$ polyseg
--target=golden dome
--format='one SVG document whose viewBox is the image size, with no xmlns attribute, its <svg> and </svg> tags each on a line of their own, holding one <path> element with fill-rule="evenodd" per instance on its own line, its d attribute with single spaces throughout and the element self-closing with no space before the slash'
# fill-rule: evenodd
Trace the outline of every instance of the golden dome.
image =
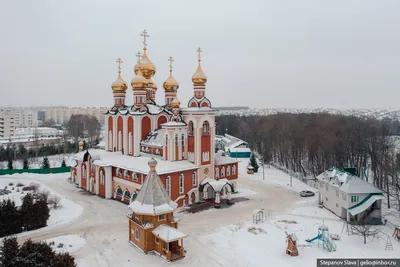
<svg viewBox="0 0 400 267">
<path fill-rule="evenodd" d="M 153 80 L 152 82 L 152 89 L 155 91 L 157 91 L 157 85 Z"/>
<path fill-rule="evenodd" d="M 116 81 L 112 83 L 111 87 L 114 93 L 115 92 L 126 92 L 127 88 L 128 87 L 126 82 L 122 79 L 120 73 L 119 73 L 117 78 Z"/>
<path fill-rule="evenodd" d="M 166 93 L 167 92 L 176 92 L 178 90 L 179 86 L 179 85 L 178 81 L 175 80 L 172 75 L 172 71 L 170 71 L 170 75 L 168 79 L 163 83 L 163 87 Z"/>
<path fill-rule="evenodd" d="M 198 66 L 196 71 L 192 77 L 192 81 L 194 85 L 205 85 L 205 84 L 207 81 L 207 77 L 202 69 L 200 62 L 200 59 L 198 62 Z"/>
<path fill-rule="evenodd" d="M 180 108 L 180 101 L 176 98 L 175 97 L 171 103 L 170 102 L 170 107 L 173 108 Z"/>
<path fill-rule="evenodd" d="M 144 48 L 143 56 L 141 57 L 140 62 L 135 65 L 134 69 L 136 75 L 139 68 L 141 71 L 143 76 L 147 79 L 149 79 L 154 76 L 156 72 L 156 68 L 155 66 L 149 59 L 146 52 L 146 50 L 148 49 Z"/>
<path fill-rule="evenodd" d="M 138 89 L 145 89 L 145 88 L 149 82 L 144 76 L 143 77 L 140 69 L 139 69 L 136 75 L 131 81 L 131 85 L 133 88 L 133 90 Z"/>
</svg>

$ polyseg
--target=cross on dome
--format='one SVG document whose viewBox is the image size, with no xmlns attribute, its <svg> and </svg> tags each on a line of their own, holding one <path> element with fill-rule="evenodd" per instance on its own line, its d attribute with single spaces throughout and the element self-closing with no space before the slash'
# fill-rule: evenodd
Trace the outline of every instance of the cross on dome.
<svg viewBox="0 0 400 267">
<path fill-rule="evenodd" d="M 172 72 L 173 64 L 174 60 L 172 56 L 171 55 L 168 59 L 168 60 L 170 63 L 169 62 L 170 72 Z"/>
<path fill-rule="evenodd" d="M 144 31 L 139 35 L 142 36 L 144 39 L 143 43 L 144 47 L 144 51 L 145 50 L 147 49 L 147 37 L 151 37 L 147 34 L 147 31 L 146 30 L 142 30 Z"/>
<path fill-rule="evenodd" d="M 121 66 L 120 68 L 121 63 L 123 63 L 122 59 L 120 58 L 119 57 L 116 61 L 118 64 L 118 73 L 121 73 Z"/>
<path fill-rule="evenodd" d="M 140 51 L 138 51 L 136 55 L 137 59 L 137 62 L 140 63 L 140 58 L 141 60 L 142 55 Z"/>
<path fill-rule="evenodd" d="M 200 47 L 197 49 L 198 55 L 198 62 L 202 61 L 201 60 L 201 52 L 203 52 Z"/>
</svg>

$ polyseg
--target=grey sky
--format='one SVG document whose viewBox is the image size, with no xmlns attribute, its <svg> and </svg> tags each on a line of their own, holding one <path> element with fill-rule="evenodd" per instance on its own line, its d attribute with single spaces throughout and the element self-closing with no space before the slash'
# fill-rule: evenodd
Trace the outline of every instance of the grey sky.
<svg viewBox="0 0 400 267">
<path fill-rule="evenodd" d="M 163 82 L 168 76 L 168 58 L 171 54 L 175 59 L 174 76 L 180 83 L 178 94 L 184 106 L 193 94 L 191 77 L 196 68 L 196 50 L 199 46 L 204 50 L 202 65 L 208 77 L 207 94 L 214 106 L 243 105 L 254 107 L 325 107 L 336 108 L 371 107 L 390 108 L 400 107 L 400 0 L 337 0 L 333 1 L 309 0 L 239 1 L 233 0 L 169 1 L 109 1 L 101 0 L 79 1 L 57 1 L 51 0 L 29 1 L 1 0 L 0 5 L 0 87 L 1 93 L 0 106 L 67 105 L 112 106 L 111 83 L 116 79 L 117 71 L 115 60 L 119 57 L 123 58 L 122 71 L 123 79 L 129 83 L 132 78 L 136 52 L 142 48 L 141 30 L 146 29 L 150 35 L 147 54 L 158 69 L 154 79 L 158 85 L 157 102 L 164 104 Z M 127 103 L 132 104 L 132 93 L 130 85 L 127 94 Z"/>
</svg>

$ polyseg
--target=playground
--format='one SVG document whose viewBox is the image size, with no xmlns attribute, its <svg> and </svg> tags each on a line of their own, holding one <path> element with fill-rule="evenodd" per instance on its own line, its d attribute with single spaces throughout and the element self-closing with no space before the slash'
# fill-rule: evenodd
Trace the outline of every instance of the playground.
<svg viewBox="0 0 400 267">
<path fill-rule="evenodd" d="M 295 266 L 315 266 L 315 259 L 324 257 L 335 258 L 355 258 L 376 257 L 389 258 L 397 257 L 400 250 L 400 243 L 392 237 L 393 229 L 384 227 L 380 233 L 369 238 L 366 244 L 364 244 L 362 235 L 342 233 L 343 221 L 324 209 L 319 209 L 316 205 L 310 206 L 301 205 L 289 213 L 277 212 L 259 209 L 254 211 L 248 221 L 222 228 L 213 233 L 202 238 L 204 244 L 214 244 L 215 252 L 236 263 L 236 266 L 264 266 L 267 258 L 269 264 L 284 267 Z M 387 239 L 389 235 L 392 247 L 387 248 Z M 298 252 L 290 255 L 294 248 Z"/>
</svg>

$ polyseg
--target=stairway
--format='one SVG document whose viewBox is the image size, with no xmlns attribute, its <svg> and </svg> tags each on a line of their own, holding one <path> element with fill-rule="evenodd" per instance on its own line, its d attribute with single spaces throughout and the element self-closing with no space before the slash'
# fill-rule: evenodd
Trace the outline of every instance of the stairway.
<svg viewBox="0 0 400 267">
<path fill-rule="evenodd" d="M 326 248 L 327 250 L 327 251 L 331 252 L 336 251 L 336 243 L 329 237 L 322 236 L 322 238 L 321 238 L 323 242 L 325 250 Z"/>
</svg>

